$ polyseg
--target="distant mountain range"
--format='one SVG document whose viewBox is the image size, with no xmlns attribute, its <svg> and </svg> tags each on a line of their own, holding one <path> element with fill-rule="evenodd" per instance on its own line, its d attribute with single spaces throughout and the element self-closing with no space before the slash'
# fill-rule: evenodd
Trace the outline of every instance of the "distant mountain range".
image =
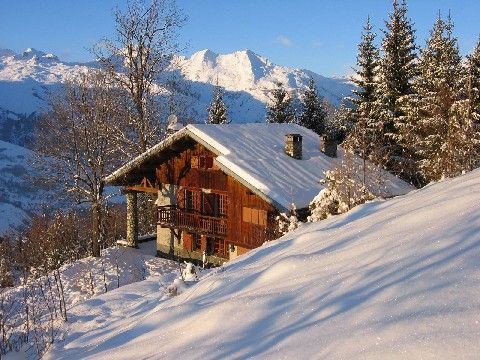
<svg viewBox="0 0 480 360">
<path fill-rule="evenodd" d="M 353 87 L 349 80 L 338 78 L 328 78 L 307 70 L 297 69 L 274 64 L 268 59 L 249 50 L 238 51 L 230 54 L 217 54 L 210 50 L 202 50 L 189 57 L 178 56 L 174 58 L 165 76 L 169 79 L 175 79 L 179 100 L 178 115 L 181 121 L 205 122 L 206 110 L 211 100 L 214 85 L 217 85 L 225 89 L 224 100 L 227 106 L 230 119 L 234 122 L 263 122 L 265 118 L 266 108 L 271 92 L 279 81 L 295 97 L 306 87 L 310 78 L 315 80 L 320 94 L 336 107 L 344 96 L 349 95 Z M 62 61 L 54 55 L 30 48 L 19 54 L 7 49 L 0 49 L 0 140 L 4 141 L 2 148 L 8 147 L 8 143 L 27 147 L 33 136 L 33 131 L 37 115 L 48 108 L 47 102 L 49 94 L 58 90 L 63 83 L 96 66 L 97 62 L 75 63 Z M 21 200 L 12 205 L 12 198 L 5 189 L 0 194 L 0 216 L 6 217 L 11 211 L 1 212 L 2 203 L 7 210 L 13 206 L 21 209 L 15 214 L 17 218 L 27 210 L 25 201 Z M 18 158 L 21 166 L 26 168 L 25 159 L 30 152 L 25 151 L 25 157 Z M 0 168 L 7 166 L 1 152 L 6 150 L 0 149 Z M 8 169 L 15 165 L 15 157 L 8 157 Z M 9 184 L 14 188 L 15 178 L 8 178 Z M 3 171 L 0 175 L 0 184 L 7 174 Z M 23 187 L 25 180 L 18 178 Z"/>
<path fill-rule="evenodd" d="M 346 79 L 324 77 L 313 72 L 274 64 L 268 59 L 249 50 L 238 51 L 230 54 L 217 54 L 209 50 L 202 50 L 188 58 L 180 56 L 175 58 L 166 76 L 175 75 L 188 107 L 189 115 L 194 121 L 203 122 L 206 117 L 206 108 L 211 100 L 213 86 L 217 84 L 225 89 L 225 101 L 228 107 L 230 118 L 235 122 L 256 122 L 263 121 L 265 117 L 265 106 L 268 101 L 271 90 L 276 87 L 276 83 L 281 82 L 289 92 L 296 94 L 307 85 L 311 76 L 316 81 L 319 92 L 333 105 L 337 105 L 344 96 L 350 93 L 352 86 Z M 15 139 L 15 129 L 19 128 L 17 121 L 24 122 L 29 115 L 45 110 L 48 93 L 56 89 L 59 85 L 91 67 L 95 67 L 97 63 L 74 63 L 64 62 L 54 55 L 30 48 L 19 54 L 7 49 L 0 50 L 0 139 L 8 141 L 23 142 L 24 138 Z"/>
</svg>

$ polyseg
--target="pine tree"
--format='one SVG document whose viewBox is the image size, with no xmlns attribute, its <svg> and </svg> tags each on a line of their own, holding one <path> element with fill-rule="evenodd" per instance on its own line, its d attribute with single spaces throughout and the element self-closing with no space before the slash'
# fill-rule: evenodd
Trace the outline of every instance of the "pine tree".
<svg viewBox="0 0 480 360">
<path fill-rule="evenodd" d="M 354 119 L 354 124 L 346 140 L 344 146 L 348 146 L 351 150 L 355 152 L 363 159 L 363 164 L 368 159 L 378 163 L 382 160 L 382 152 L 384 145 L 384 125 L 378 113 L 377 103 L 378 89 L 378 77 L 379 55 L 378 49 L 374 46 L 375 35 L 372 31 L 372 26 L 370 22 L 370 18 L 367 19 L 362 36 L 362 40 L 358 47 L 357 66 L 352 80 L 357 87 L 353 92 L 355 96 L 350 99 L 354 107 L 353 113 Z"/>
<path fill-rule="evenodd" d="M 418 164 L 422 175 L 426 181 L 435 181 L 445 177 L 450 177 L 460 174 L 464 169 L 464 160 L 462 156 L 468 146 L 468 140 L 465 136 L 464 115 L 464 103 L 461 98 L 461 89 L 462 69 L 457 40 L 452 34 L 453 24 L 450 18 L 446 22 L 439 16 L 435 23 L 426 47 L 422 49 L 418 66 L 419 75 L 414 83 L 415 93 L 407 98 L 403 108 L 406 114 L 404 123 L 398 127 L 403 137 L 409 141 L 420 158 Z"/>
<path fill-rule="evenodd" d="M 377 100 L 378 82 L 379 52 L 374 43 L 377 34 L 373 33 L 373 28 L 370 22 L 370 17 L 368 17 L 365 25 L 361 43 L 358 45 L 357 66 L 355 70 L 355 74 L 350 80 L 356 85 L 357 89 L 353 90 L 355 97 L 351 98 L 352 103 L 358 107 L 363 103 L 373 103 Z"/>
<path fill-rule="evenodd" d="M 320 135 L 324 135 L 326 128 L 326 124 L 327 112 L 325 108 L 323 103 L 323 99 L 318 93 L 316 87 L 315 82 L 312 77 L 309 82 L 308 87 L 304 93 L 301 100 L 302 102 L 302 112 L 299 118 L 299 124 L 305 127 L 310 129 Z"/>
<path fill-rule="evenodd" d="M 463 94 L 464 103 L 462 108 L 464 113 L 465 136 L 471 141 L 467 141 L 468 147 L 465 154 L 466 166 L 467 170 L 471 170 L 479 166 L 480 160 L 480 38 L 473 52 L 469 55 L 467 57 L 466 67 L 464 72 L 464 76 L 462 80 Z"/>
<path fill-rule="evenodd" d="M 272 91 L 273 100 L 271 104 L 267 106 L 267 110 L 266 123 L 295 123 L 295 112 L 292 105 L 292 99 L 291 99 L 281 83 L 277 83 L 277 88 Z"/>
<path fill-rule="evenodd" d="M 212 101 L 210 105 L 207 110 L 208 112 L 208 118 L 206 121 L 207 124 L 226 124 L 230 122 L 228 119 L 226 106 L 223 101 L 223 93 L 220 87 L 216 85 L 213 92 Z"/>
<path fill-rule="evenodd" d="M 407 17 L 407 6 L 405 0 L 399 5 L 397 0 L 393 0 L 393 12 L 389 15 L 389 20 L 385 22 L 386 30 L 384 30 L 384 37 L 382 43 L 382 58 L 380 64 L 381 83 L 380 94 L 380 100 L 384 109 L 383 117 L 387 119 L 386 130 L 390 132 L 394 130 L 393 124 L 396 118 L 402 114 L 402 110 L 398 103 L 399 98 L 413 93 L 413 89 L 412 84 L 416 74 L 416 69 L 415 62 L 417 58 L 416 52 L 415 37 L 413 26 L 411 22 Z"/>
</svg>

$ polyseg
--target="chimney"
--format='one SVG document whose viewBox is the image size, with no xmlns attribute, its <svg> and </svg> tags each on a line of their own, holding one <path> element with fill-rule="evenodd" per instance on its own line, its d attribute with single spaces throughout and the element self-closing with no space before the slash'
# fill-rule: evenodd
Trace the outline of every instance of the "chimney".
<svg viewBox="0 0 480 360">
<path fill-rule="evenodd" d="M 331 137 L 324 135 L 320 137 L 320 150 L 326 155 L 333 158 L 337 157 L 337 145 L 336 140 Z"/>
<path fill-rule="evenodd" d="M 177 116 L 173 114 L 170 114 L 167 121 L 167 136 L 173 135 L 175 133 L 183 127 L 183 126 L 178 120 Z"/>
<path fill-rule="evenodd" d="M 299 134 L 289 134 L 285 135 L 285 153 L 291 157 L 300 160 L 302 159 L 302 136 Z"/>
</svg>

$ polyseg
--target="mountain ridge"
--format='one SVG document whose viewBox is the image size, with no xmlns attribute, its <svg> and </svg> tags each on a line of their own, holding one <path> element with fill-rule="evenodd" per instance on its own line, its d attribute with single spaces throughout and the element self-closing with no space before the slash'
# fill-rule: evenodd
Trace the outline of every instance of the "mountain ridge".
<svg viewBox="0 0 480 360">
<path fill-rule="evenodd" d="M 306 87 L 311 76 L 317 83 L 320 94 L 334 105 L 338 105 L 342 97 L 348 95 L 353 86 L 345 79 L 337 79 L 325 77 L 308 70 L 289 67 L 275 64 L 267 58 L 248 49 L 236 51 L 228 54 L 219 54 L 209 49 L 203 49 L 189 56 L 175 56 L 167 72 L 172 73 L 179 71 L 183 79 L 191 86 L 195 83 L 195 91 L 207 92 L 210 98 L 212 94 L 208 91 L 213 86 L 218 85 L 224 88 L 226 92 L 243 92 L 250 95 L 255 99 L 265 104 L 269 101 L 268 95 L 278 82 L 282 83 L 289 92 L 297 95 L 300 90 Z M 92 68 L 96 63 L 90 62 L 83 63 L 62 61 L 58 56 L 33 48 L 29 48 L 19 54 L 9 49 L 0 49 L 0 108 L 19 113 L 30 113 L 37 110 L 40 104 L 32 99 L 29 105 L 27 100 L 35 93 L 45 101 L 46 87 L 54 87 L 72 79 L 80 73 Z M 4 94 L 13 88 L 11 87 L 25 88 L 20 90 L 25 100 L 21 103 L 3 102 Z M 206 103 L 203 94 L 199 94 L 200 104 L 196 104 L 197 111 L 203 115 Z M 226 104 L 233 108 L 242 106 L 234 101 Z M 233 110 L 234 117 L 232 121 L 246 121 L 235 118 L 238 111 Z M 263 119 L 262 113 L 255 115 L 256 120 Z M 198 85 L 203 83 L 206 89 L 198 89 Z M 249 121 L 255 121 L 251 116 Z"/>
</svg>

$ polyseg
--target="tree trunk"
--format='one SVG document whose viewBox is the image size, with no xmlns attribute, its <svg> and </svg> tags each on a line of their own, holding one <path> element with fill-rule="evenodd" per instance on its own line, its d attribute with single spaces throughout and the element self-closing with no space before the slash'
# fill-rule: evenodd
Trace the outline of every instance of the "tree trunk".
<svg viewBox="0 0 480 360">
<path fill-rule="evenodd" d="M 96 257 L 100 257 L 100 234 L 101 228 L 100 230 L 101 216 L 101 209 L 100 204 L 96 203 L 92 203 L 92 208 L 92 256 Z"/>
</svg>

